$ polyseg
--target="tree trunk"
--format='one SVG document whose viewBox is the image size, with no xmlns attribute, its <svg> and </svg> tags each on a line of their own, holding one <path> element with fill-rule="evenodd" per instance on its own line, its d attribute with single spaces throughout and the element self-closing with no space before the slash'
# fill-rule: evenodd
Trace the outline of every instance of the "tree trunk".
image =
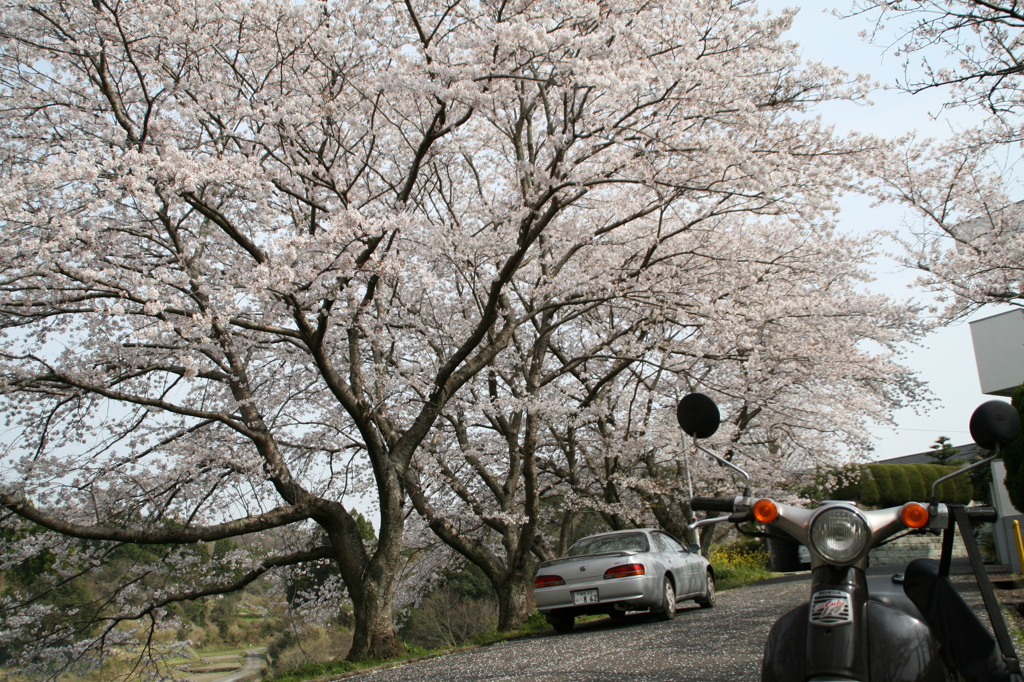
<svg viewBox="0 0 1024 682">
<path fill-rule="evenodd" d="M 406 650 L 398 638 L 393 621 L 393 600 L 397 562 L 390 557 L 385 542 L 380 538 L 375 554 L 363 571 L 359 581 L 346 582 L 353 601 L 355 618 L 352 645 L 346 658 L 350 661 L 359 661 L 364 659 L 385 660 L 401 655 Z"/>
<path fill-rule="evenodd" d="M 494 586 L 498 598 L 499 612 L 497 629 L 501 632 L 515 630 L 522 626 L 532 611 L 533 606 L 532 593 L 530 589 L 532 577 L 530 573 L 519 571 L 511 574 L 507 574 L 499 584 Z"/>
<path fill-rule="evenodd" d="M 362 608 L 355 609 L 355 620 L 352 645 L 345 660 L 358 661 L 366 659 L 385 660 L 396 657 L 404 653 L 405 647 L 398 638 L 393 622 L 392 601 L 389 594 L 387 599 L 369 599 L 364 602 Z"/>
<path fill-rule="evenodd" d="M 337 503 L 324 505 L 316 521 L 327 531 L 335 550 L 335 558 L 354 608 L 353 643 L 345 659 L 357 662 L 364 659 L 385 660 L 404 654 L 404 646 L 398 638 L 393 621 L 393 600 L 403 534 L 403 522 L 395 523 L 394 518 L 401 518 L 401 497 L 397 495 L 381 498 L 391 504 L 381 506 L 381 527 L 379 535 L 372 545 L 372 554 L 367 553 L 367 545 L 360 536 L 358 525 L 350 513 Z"/>
<path fill-rule="evenodd" d="M 692 515 L 688 501 L 683 501 L 668 495 L 647 495 L 646 499 L 661 528 L 675 537 L 685 545 L 697 542 L 696 533 L 688 528 L 688 520 Z"/>
<path fill-rule="evenodd" d="M 724 524 L 711 525 L 701 528 L 699 534 L 700 540 L 701 554 L 707 557 L 712 545 L 723 539 L 731 531 L 731 526 Z"/>
</svg>

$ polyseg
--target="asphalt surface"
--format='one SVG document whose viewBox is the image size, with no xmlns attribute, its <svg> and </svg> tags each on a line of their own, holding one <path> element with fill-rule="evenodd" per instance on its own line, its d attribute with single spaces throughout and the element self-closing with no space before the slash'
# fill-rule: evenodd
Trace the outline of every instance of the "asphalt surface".
<svg viewBox="0 0 1024 682">
<path fill-rule="evenodd" d="M 809 575 L 805 573 L 773 579 L 745 589 L 720 592 L 715 609 L 701 609 L 691 602 L 681 604 L 676 620 L 659 623 L 646 614 L 631 614 L 620 620 L 603 619 L 578 625 L 572 633 L 511 641 L 358 676 L 367 682 L 432 681 L 444 682 L 545 680 L 553 682 L 648 681 L 734 682 L 759 679 L 761 653 L 771 625 L 781 614 L 807 599 Z"/>
<path fill-rule="evenodd" d="M 603 619 L 578 625 L 572 633 L 547 635 L 501 643 L 357 676 L 366 682 L 427 682 L 526 681 L 541 680 L 553 682 L 758 682 L 761 656 L 770 627 L 779 616 L 808 599 L 809 572 L 800 572 L 771 579 L 753 586 L 719 593 L 716 608 L 703 610 L 691 602 L 682 604 L 674 621 L 660 622 L 645 614 L 632 614 L 620 620 Z M 954 582 L 971 605 L 980 611 L 981 601 L 967 563 L 954 562 Z M 869 573 L 885 575 L 903 571 L 903 566 L 883 566 L 870 568 Z"/>
<path fill-rule="evenodd" d="M 247 652 L 246 652 L 243 666 L 237 670 L 223 677 L 216 678 L 210 682 L 255 682 L 262 679 L 265 666 L 266 668 L 265 650 L 261 649 Z"/>
</svg>

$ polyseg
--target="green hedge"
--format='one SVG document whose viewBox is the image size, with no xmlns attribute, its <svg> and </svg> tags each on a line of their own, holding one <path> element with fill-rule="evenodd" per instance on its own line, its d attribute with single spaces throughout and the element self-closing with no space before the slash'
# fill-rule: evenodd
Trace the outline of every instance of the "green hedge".
<svg viewBox="0 0 1024 682">
<path fill-rule="evenodd" d="M 955 471 L 961 467 L 935 464 L 880 464 L 874 463 L 843 468 L 841 477 L 842 483 L 828 495 L 829 498 L 855 501 L 861 507 L 888 507 L 901 505 L 909 501 L 930 502 L 932 484 L 939 478 Z M 973 496 L 973 485 L 970 476 L 966 474 L 954 478 L 940 485 L 937 492 L 940 502 L 968 504 Z"/>
<path fill-rule="evenodd" d="M 1024 433 L 1002 450 L 1002 454 L 1006 469 L 1005 485 L 1012 504 L 1019 510 L 1024 508 Z M 1012 404 L 1020 416 L 1024 425 L 1024 384 L 1015 390 L 1012 399 Z"/>
<path fill-rule="evenodd" d="M 905 466 L 893 465 L 881 465 L 891 467 L 888 472 L 892 483 L 891 487 L 879 502 L 884 506 L 892 506 L 901 504 L 914 498 Z"/>
</svg>

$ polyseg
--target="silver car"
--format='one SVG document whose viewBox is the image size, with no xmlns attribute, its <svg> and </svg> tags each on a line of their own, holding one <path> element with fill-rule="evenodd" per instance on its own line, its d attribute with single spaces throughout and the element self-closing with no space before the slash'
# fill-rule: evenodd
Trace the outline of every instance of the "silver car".
<svg viewBox="0 0 1024 682">
<path fill-rule="evenodd" d="M 619 618 L 629 611 L 649 610 L 665 620 L 674 619 L 678 602 L 692 599 L 705 609 L 715 605 L 715 570 L 700 553 L 697 544 L 685 547 L 669 534 L 656 529 L 636 529 L 589 536 L 574 543 L 562 558 L 543 562 L 535 577 L 534 601 L 536 606 L 557 632 L 571 631 L 576 616 L 604 613 Z"/>
</svg>

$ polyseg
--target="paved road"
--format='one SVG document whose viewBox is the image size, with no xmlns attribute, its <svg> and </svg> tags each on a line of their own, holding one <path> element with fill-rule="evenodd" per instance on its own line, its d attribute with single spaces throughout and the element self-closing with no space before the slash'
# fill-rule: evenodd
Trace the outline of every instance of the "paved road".
<svg viewBox="0 0 1024 682">
<path fill-rule="evenodd" d="M 257 682 L 263 678 L 263 671 L 266 666 L 265 649 L 258 649 L 246 652 L 244 662 L 241 668 L 223 677 L 219 677 L 209 682 Z"/>
<path fill-rule="evenodd" d="M 445 682 L 546 680 L 553 682 L 650 681 L 738 682 L 758 680 L 762 648 L 772 623 L 781 614 L 807 598 L 808 574 L 779 577 L 746 589 L 720 592 L 716 609 L 701 609 L 693 605 L 682 606 L 674 622 L 654 622 L 645 614 L 633 614 L 619 621 L 604 619 L 580 625 L 571 633 L 507 642 L 357 677 L 366 682 Z"/>
<path fill-rule="evenodd" d="M 748 588 L 718 593 L 718 607 L 708 610 L 689 605 L 681 608 L 675 621 L 657 622 L 644 614 L 633 614 L 619 621 L 604 619 L 580 625 L 571 633 L 511 641 L 358 676 L 360 682 L 474 682 L 487 680 L 517 682 L 540 680 L 547 682 L 758 682 L 763 648 L 770 627 L 779 616 L 808 598 L 809 576 L 806 572 L 775 578 Z M 980 610 L 980 598 L 966 562 L 954 563 L 954 581 L 970 604 Z M 902 566 L 884 566 L 870 569 L 871 574 L 887 575 L 902 571 Z"/>
</svg>

